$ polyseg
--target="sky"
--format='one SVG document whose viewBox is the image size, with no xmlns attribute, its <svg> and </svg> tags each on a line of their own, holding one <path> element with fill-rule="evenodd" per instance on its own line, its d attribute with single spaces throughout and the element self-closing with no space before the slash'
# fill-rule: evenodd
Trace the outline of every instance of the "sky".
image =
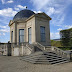
<svg viewBox="0 0 72 72">
<path fill-rule="evenodd" d="M 50 39 L 59 39 L 60 37 L 60 30 L 62 30 L 72 28 L 72 0 L 0 0 L 0 42 L 6 42 L 10 41 L 10 29 L 8 25 L 10 20 L 13 20 L 14 15 L 21 10 L 26 9 L 26 5 L 28 8 L 28 9 L 34 11 L 36 13 L 44 12 L 53 19 L 50 21 Z"/>
</svg>

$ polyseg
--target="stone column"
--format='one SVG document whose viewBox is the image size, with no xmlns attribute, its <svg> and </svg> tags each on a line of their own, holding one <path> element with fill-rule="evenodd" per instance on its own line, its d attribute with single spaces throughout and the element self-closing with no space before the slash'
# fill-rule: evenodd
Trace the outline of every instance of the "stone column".
<svg viewBox="0 0 72 72">
<path fill-rule="evenodd" d="M 14 33 L 13 38 L 13 43 L 17 43 L 17 25 L 18 24 L 14 23 L 14 31 L 13 35 Z"/>
</svg>

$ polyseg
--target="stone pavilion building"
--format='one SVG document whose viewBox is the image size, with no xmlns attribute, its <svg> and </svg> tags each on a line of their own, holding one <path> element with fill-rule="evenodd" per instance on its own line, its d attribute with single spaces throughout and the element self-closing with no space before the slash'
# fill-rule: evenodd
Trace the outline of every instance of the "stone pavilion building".
<svg viewBox="0 0 72 72">
<path fill-rule="evenodd" d="M 11 19 L 9 23 L 10 31 L 10 43 L 0 43 L 0 55 L 15 56 L 22 56 L 20 60 L 24 60 L 35 64 L 57 64 L 69 62 L 71 59 L 72 61 L 72 54 L 71 52 L 67 52 L 60 49 L 56 47 L 52 46 L 51 47 L 50 36 L 50 28 L 49 23 L 51 19 L 48 15 L 43 12 L 44 13 L 39 13 L 35 14 L 33 11 L 27 9 L 23 10 L 22 10 L 15 15 L 12 21 Z"/>
<path fill-rule="evenodd" d="M 24 10 L 22 10 L 17 13 L 14 17 L 12 21 L 11 19 L 9 23 L 10 31 L 10 43 L 20 43 L 27 42 L 31 44 L 36 43 L 34 42 L 38 42 L 43 45 L 48 45 L 46 46 L 50 45 L 49 46 L 51 45 L 50 40 L 50 28 L 49 23 L 51 19 L 48 15 L 43 12 L 44 13 L 39 13 L 35 14 L 33 11 L 26 9 Z"/>
</svg>

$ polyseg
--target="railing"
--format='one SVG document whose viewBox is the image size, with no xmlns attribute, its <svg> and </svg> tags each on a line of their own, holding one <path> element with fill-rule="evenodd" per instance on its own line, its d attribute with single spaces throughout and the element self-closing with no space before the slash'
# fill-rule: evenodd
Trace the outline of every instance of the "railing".
<svg viewBox="0 0 72 72">
<path fill-rule="evenodd" d="M 25 46 L 31 51 L 33 51 L 31 50 L 35 47 L 27 42 L 22 42 L 24 43 L 11 43 L 11 47 L 13 48 L 17 47 L 21 48 L 21 46 Z"/>
<path fill-rule="evenodd" d="M 3 56 L 4 50 L 0 50 L 0 51 L 2 54 Z"/>
<path fill-rule="evenodd" d="M 58 55 L 64 58 L 65 58 L 70 61 L 70 53 L 69 53 L 58 48 L 53 46 L 51 46 L 51 50 L 53 51 Z M 34 44 L 37 44 L 37 48 L 38 47 L 42 50 L 46 50 L 45 46 L 41 45 L 41 44 L 37 42 Z"/>
<path fill-rule="evenodd" d="M 26 46 L 31 52 L 34 48 L 34 46 L 28 43 L 27 45 L 26 43 Z"/>
<path fill-rule="evenodd" d="M 0 43 L 0 53 L 3 55 L 7 55 L 7 53 L 8 43 Z"/>
<path fill-rule="evenodd" d="M 45 46 L 44 46 L 41 44 L 37 42 L 34 44 L 37 44 L 37 48 L 38 46 L 41 50 L 45 50 Z"/>
<path fill-rule="evenodd" d="M 70 60 L 70 53 L 68 53 L 56 47 L 53 46 L 51 47 L 54 52 L 55 50 L 55 53 L 62 57 L 67 59 Z"/>
<path fill-rule="evenodd" d="M 26 46 L 27 43 L 28 45 L 28 42 L 18 43 L 20 42 L 16 43 L 11 43 L 11 47 L 15 48 L 14 47 Z"/>
</svg>

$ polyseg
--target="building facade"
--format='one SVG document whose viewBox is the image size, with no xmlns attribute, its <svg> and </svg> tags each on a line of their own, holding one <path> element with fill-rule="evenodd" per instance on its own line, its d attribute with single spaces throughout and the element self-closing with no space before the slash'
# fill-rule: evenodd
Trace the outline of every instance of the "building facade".
<svg viewBox="0 0 72 72">
<path fill-rule="evenodd" d="M 50 17 L 43 12 L 44 13 L 39 13 L 35 14 L 33 11 L 26 9 L 24 10 L 22 10 L 15 15 L 12 21 L 11 19 L 9 23 L 10 29 L 10 42 L 13 43 L 20 43 L 27 42 L 31 44 L 36 43 L 34 42 L 38 42 L 43 45 L 51 45 L 50 40 L 50 30 L 49 21 L 52 19 Z"/>
</svg>

